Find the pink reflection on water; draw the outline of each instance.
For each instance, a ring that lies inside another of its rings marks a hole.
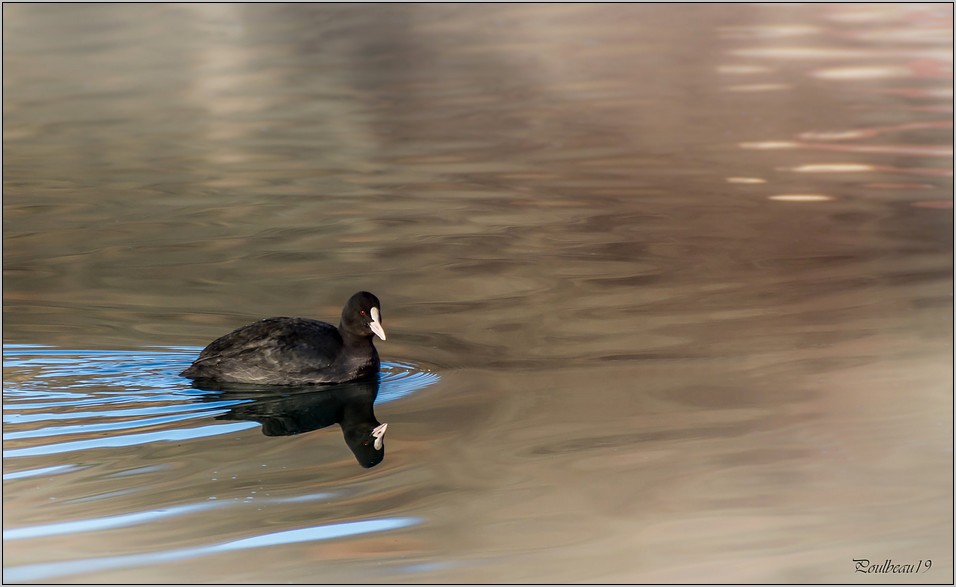
[[[880,182],[866,183],[863,187],[874,189],[897,190],[913,190],[934,189],[936,186],[924,183],[900,183]]]
[[[940,177],[952,177],[953,173],[951,168],[930,168],[902,167],[882,165],[856,164],[811,164],[781,169],[801,173],[844,173],[877,172],[907,174]]]
[[[787,84],[773,83],[764,83],[762,84],[744,84],[725,87],[723,90],[735,92],[757,92],[776,91],[788,89],[791,87]]]
[[[739,142],[739,148],[762,150],[796,149],[800,148],[839,152],[901,155],[906,156],[935,157],[952,158],[954,150],[950,147],[943,147],[931,145],[876,145],[842,144],[790,141]]]
[[[946,115],[946,119],[828,130],[806,130],[791,140],[779,138],[739,142],[738,148],[765,151],[804,151],[858,155],[847,161],[791,161],[776,169],[820,178],[849,174],[876,174],[930,178],[952,178],[952,142],[952,6],[892,4],[884,5],[863,4],[859,5],[826,5],[822,13],[829,26],[793,27],[783,25],[722,27],[722,37],[745,39],[752,44],[727,51],[731,55],[751,61],[779,63],[781,68],[800,68],[804,76],[846,87],[850,90],[903,98],[892,101],[897,111]],[[784,89],[800,94],[799,77],[789,76],[785,85],[775,80],[725,86],[724,92],[761,92]],[[909,191],[938,189],[934,183],[875,181],[865,184],[865,189]],[[799,193],[767,194],[768,199],[780,202],[826,202],[834,198],[830,194],[809,192]],[[952,200],[926,200],[908,203],[917,208],[952,210]],[[761,65],[724,65],[717,70],[725,74],[757,73]],[[748,184],[765,173],[755,169],[750,177],[727,177],[727,183]],[[780,43],[755,44],[763,39],[784,41],[793,36],[790,46]],[[937,165],[920,161],[926,159],[946,159]],[[852,161],[858,156],[873,160]],[[902,87],[890,85],[903,79]]]
[[[926,201],[920,201],[912,203],[911,205],[918,208],[939,209],[949,210],[953,209],[953,200],[928,200]]]
[[[926,59],[918,59],[911,61],[908,65],[916,77],[947,79],[951,78],[953,73],[952,62],[951,60],[924,58]]]
[[[732,75],[749,75],[772,72],[774,71],[773,69],[765,66],[738,64],[719,65],[717,68],[718,73]]]
[[[940,113],[953,114],[953,107],[949,105],[927,105],[925,106],[911,106],[905,109],[915,112]]]
[[[795,171],[799,173],[857,173],[865,171],[872,171],[884,173],[900,173],[910,175],[922,175],[930,177],[953,177],[953,170],[947,167],[897,167],[890,165],[859,165],[854,170],[845,166],[836,166],[829,169],[822,165],[807,165],[799,167],[793,167],[786,170],[791,171]]]
[[[906,174],[943,177],[951,177],[953,173],[950,168],[928,168],[902,167],[882,165],[839,163],[832,164],[808,164],[795,167],[785,167],[779,169],[800,173],[812,173],[816,174],[876,172]],[[914,185],[912,184],[889,184],[893,185]]]
[[[812,131],[801,133],[797,137],[807,140],[823,140],[828,141],[875,137],[884,134],[914,130],[933,129],[947,130],[954,128],[951,120],[934,121],[916,122],[897,125],[869,128],[834,131]]]
[[[953,158],[953,148],[930,145],[906,145],[902,144],[890,145],[872,145],[817,143],[797,143],[799,147],[830,151],[857,153],[885,154],[911,156]]]
[[[823,194],[779,194],[768,196],[768,199],[776,201],[791,202],[822,202],[834,200],[834,197]]]
[[[783,169],[801,173],[850,173],[865,172],[877,170],[877,167],[869,164],[849,163],[821,163],[819,164],[806,164],[795,167],[787,168]]]
[[[881,94],[896,95],[909,98],[920,99],[952,99],[953,93],[952,88],[937,87],[939,88],[890,88],[878,90]]]
[[[728,183],[745,184],[762,184],[767,183],[765,179],[753,177],[729,177],[725,179]]]
[[[910,77],[914,75],[910,68],[898,66],[875,65],[873,66],[862,66],[829,68],[817,70],[811,73],[811,76],[822,79],[846,81],[880,79]]]

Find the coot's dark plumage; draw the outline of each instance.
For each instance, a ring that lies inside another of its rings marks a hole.
[[[339,383],[377,376],[381,362],[372,341],[375,334],[385,341],[385,333],[381,323],[381,306],[377,296],[363,291],[353,295],[343,308],[339,327],[313,319],[281,317],[267,318],[240,328],[210,343],[191,366],[182,372],[183,376],[196,380],[236,383],[254,383],[275,385]]]

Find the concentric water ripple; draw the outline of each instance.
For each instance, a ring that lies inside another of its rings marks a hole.
[[[181,441],[232,433],[259,426],[258,422],[214,420],[234,406],[255,401],[249,398],[220,396],[216,393],[193,388],[190,381],[177,374],[201,351],[200,347],[162,347],[130,351],[102,350],[69,350],[30,345],[5,344],[3,348],[4,379],[3,398],[3,458],[50,455],[91,449],[137,445],[167,441]],[[408,363],[383,362],[376,404],[391,402],[435,383],[439,375],[421,370]],[[63,463],[32,470],[17,470],[13,462],[5,461],[4,480],[62,472]]]

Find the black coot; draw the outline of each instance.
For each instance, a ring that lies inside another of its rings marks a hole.
[[[363,290],[353,295],[344,306],[338,328],[322,321],[303,318],[277,317],[264,319],[240,328],[211,342],[181,375],[199,381],[279,385],[340,383],[378,376],[380,360],[372,341],[374,335],[386,340],[382,323],[381,306],[377,296]]]

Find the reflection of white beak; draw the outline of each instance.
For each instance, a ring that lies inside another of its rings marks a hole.
[[[371,310],[371,316],[372,320],[369,326],[373,333],[383,340],[386,340],[386,335],[380,321],[380,314],[378,308],[373,307]]]
[[[374,446],[375,450],[381,450],[384,444],[384,437],[387,427],[387,423],[383,423],[372,430],[372,435],[375,439],[373,446]]]

